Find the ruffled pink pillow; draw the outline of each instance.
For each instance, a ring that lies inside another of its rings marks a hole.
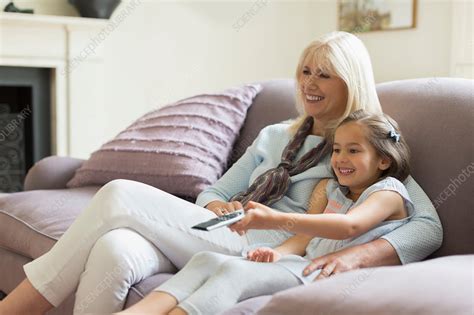
[[[147,113],[91,155],[90,159],[84,163],[67,185],[68,188],[92,185],[102,185],[114,179],[127,179],[142,182],[179,196],[194,198],[204,189],[215,182],[224,172],[235,141],[244,122],[247,110],[255,97],[263,88],[259,85],[246,85],[241,87],[232,88],[218,94],[203,94],[188,98]]]

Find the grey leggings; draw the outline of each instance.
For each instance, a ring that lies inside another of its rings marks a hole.
[[[297,286],[303,283],[296,276],[282,266],[272,263],[251,262],[242,257],[232,256],[211,252],[204,251],[194,255],[181,271],[155,290],[165,292],[174,296],[179,302],[178,306],[190,314],[217,314],[233,306],[238,302],[255,296],[266,295]]]

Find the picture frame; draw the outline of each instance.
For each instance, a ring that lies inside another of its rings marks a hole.
[[[339,30],[354,33],[360,33],[378,31],[395,30],[412,29],[416,27],[417,0],[338,0],[338,16]]]

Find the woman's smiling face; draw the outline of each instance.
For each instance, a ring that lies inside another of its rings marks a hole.
[[[332,74],[329,74],[323,71],[317,66],[305,63],[302,68],[301,72],[298,77],[298,82],[304,106],[305,113],[318,121],[325,123],[329,121],[339,119],[345,111],[348,98],[348,91],[345,82],[340,78]]]

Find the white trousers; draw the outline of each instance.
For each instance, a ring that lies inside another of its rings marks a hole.
[[[181,269],[194,254],[201,251],[209,251],[238,256],[244,247],[248,245],[247,239],[225,228],[207,232],[195,230],[189,227],[216,216],[212,212],[148,185],[128,180],[115,180],[102,187],[93,198],[87,207],[49,252],[24,266],[25,272],[32,285],[55,307],[76,290],[75,314],[98,313],[111,313],[122,309],[129,289],[134,284],[156,273],[174,271],[176,267]]]
[[[172,295],[179,301],[178,306],[183,309],[190,315],[205,315],[218,314],[228,309],[240,301],[257,296],[270,295],[283,290],[298,286],[302,283],[294,274],[284,267],[275,263],[266,263],[250,261],[243,257],[232,256],[211,252],[199,252],[176,275],[154,290],[162,291]]]

